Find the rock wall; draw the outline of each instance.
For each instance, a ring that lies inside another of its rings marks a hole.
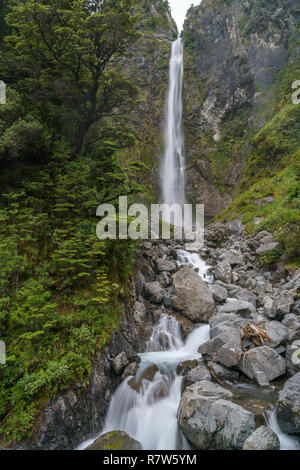
[[[300,8],[298,0],[233,0],[229,1],[213,0],[204,0],[199,6],[190,8],[184,27],[185,61],[185,126],[188,169],[188,193],[191,201],[206,204],[206,214],[212,216],[217,214],[229,204],[243,173],[251,148],[251,135],[265,125],[268,113],[274,104],[275,84],[279,73],[286,65],[289,59],[289,40],[295,31],[300,15]]]

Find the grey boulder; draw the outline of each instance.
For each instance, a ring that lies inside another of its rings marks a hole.
[[[216,268],[215,269],[214,275],[216,280],[219,280],[227,284],[231,284],[232,278],[232,270],[231,266],[228,262],[224,261],[218,263]]]
[[[252,379],[258,380],[258,384],[265,376],[265,380],[270,381],[274,380],[279,377],[286,373],[286,364],[283,358],[273,349],[267,346],[263,346],[261,347],[255,348],[248,351],[244,354],[240,363],[238,366],[241,371],[248,377]]]
[[[117,356],[111,360],[112,366],[116,374],[119,375],[129,363],[129,361],[127,357],[125,352],[123,351]]]
[[[162,303],[164,299],[165,295],[165,291],[164,290],[161,286],[159,282],[150,282],[152,283],[148,283],[144,284],[143,289],[143,295],[145,299],[150,301],[151,303],[158,304],[158,305]]]
[[[226,449],[242,449],[244,443],[248,436],[255,430],[255,424],[254,415],[240,406],[229,401],[232,397],[232,393],[221,387],[210,382],[203,381],[195,384],[191,387],[187,388],[182,397],[179,408],[178,418],[179,424],[185,436],[199,450],[212,449],[221,450]]]
[[[196,322],[206,322],[213,316],[216,311],[216,305],[212,295],[209,290],[207,285],[191,268],[184,266],[173,275],[173,290],[174,294],[172,297],[172,304],[174,308],[191,321]]]
[[[264,426],[262,426],[257,429],[248,437],[243,446],[243,450],[249,451],[253,451],[258,450],[265,451],[280,450],[280,442],[278,437],[276,433],[275,433],[270,429]]]
[[[300,373],[297,373],[285,383],[283,389],[280,393],[277,408],[277,416],[280,427],[283,432],[290,434],[300,434]]]

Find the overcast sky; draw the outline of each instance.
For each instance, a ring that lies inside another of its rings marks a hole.
[[[172,10],[172,15],[176,22],[178,26],[179,32],[181,32],[183,28],[183,24],[186,16],[186,13],[189,8],[192,4],[196,5],[200,4],[202,0],[169,0],[170,5]]]

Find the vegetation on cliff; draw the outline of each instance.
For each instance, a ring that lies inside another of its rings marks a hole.
[[[138,86],[122,72],[121,61],[126,59],[129,48],[141,37],[136,28],[137,17],[132,15],[133,0],[110,0],[89,2],[84,0],[26,1],[2,2],[2,8],[7,9],[5,37],[1,38],[0,75],[8,83],[7,104],[0,107],[0,165],[1,169],[0,226],[0,338],[7,344],[7,364],[0,367],[0,434],[3,442],[11,442],[30,437],[41,409],[55,393],[77,382],[83,384],[78,392],[86,387],[94,355],[109,339],[111,330],[117,327],[120,307],[119,296],[125,296],[135,245],[128,241],[99,241],[96,236],[96,207],[103,202],[114,202],[119,195],[133,195],[141,189],[135,181],[139,169],[137,164],[124,168],[119,163],[118,152],[133,145],[135,141],[132,123],[128,116],[138,98]]]

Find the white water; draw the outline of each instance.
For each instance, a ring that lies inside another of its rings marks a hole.
[[[177,376],[176,371],[177,365],[182,361],[201,357],[197,350],[201,344],[209,339],[209,325],[204,325],[192,332],[184,345],[181,337],[179,325],[175,318],[166,315],[162,317],[153,332],[149,344],[164,350],[140,354],[141,361],[136,379],[128,378],[120,385],[111,402],[103,432],[122,430],[140,442],[145,450],[166,450],[189,449],[188,443],[178,428],[177,417],[177,412],[181,396],[181,389],[182,377]],[[141,377],[152,365],[156,365],[158,369],[152,381]],[[130,385],[133,379],[137,386],[135,391]]]
[[[280,450],[300,450],[300,443],[298,439],[298,438],[289,435],[282,432],[278,423],[276,412],[276,409],[267,416],[267,423],[270,429],[275,432],[278,436],[280,441]]]
[[[172,43],[172,47],[169,71],[169,84],[168,99],[166,113],[165,136],[165,148],[161,171],[162,202],[168,204],[179,204],[183,205],[185,202],[185,165],[184,140],[182,122],[182,114],[183,108],[182,104],[183,66],[183,46],[182,39],[180,37]]]
[[[213,277],[209,272],[211,268],[197,253],[191,253],[187,251],[183,250],[178,250],[178,264],[181,265],[192,265],[194,269],[197,269],[197,273],[202,279],[208,283],[213,283]]]

